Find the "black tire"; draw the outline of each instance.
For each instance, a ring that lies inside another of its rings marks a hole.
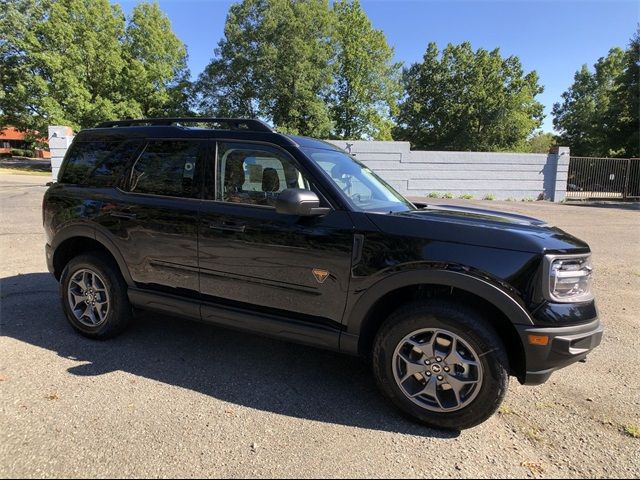
[[[132,309],[127,294],[127,285],[122,276],[118,266],[112,258],[100,252],[93,252],[80,255],[70,260],[63,270],[60,281],[60,293],[63,310],[67,319],[73,328],[84,336],[94,339],[106,339],[114,337],[123,331],[131,321],[132,315]],[[92,270],[97,273],[103,280],[109,296],[109,308],[104,320],[99,326],[89,326],[79,321],[74,314],[68,298],[68,290],[70,281],[76,273],[84,269]]]
[[[414,419],[430,427],[452,430],[460,430],[473,427],[483,422],[495,413],[506,395],[509,381],[509,370],[508,359],[504,345],[492,326],[476,312],[467,306],[434,299],[425,301],[414,302],[394,311],[382,325],[376,337],[373,352],[373,370],[378,384],[383,393],[394,405]],[[483,373],[478,393],[466,406],[454,411],[432,411],[413,402],[403,392],[394,377],[394,353],[400,342],[408,335],[419,330],[430,328],[444,329],[458,336],[478,353]]]

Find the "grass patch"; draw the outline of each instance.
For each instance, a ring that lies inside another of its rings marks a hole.
[[[515,413],[514,410],[508,405],[504,404],[500,406],[498,410],[498,413],[502,415],[511,415]]]
[[[530,427],[524,429],[523,433],[528,439],[534,443],[539,443],[543,442],[543,436],[542,434],[543,430],[539,428],[534,426],[530,426]]]
[[[460,199],[470,200],[473,199],[473,195],[469,194],[463,194],[458,197]]]
[[[439,194],[436,192],[432,192],[428,194],[428,198],[439,198]]]
[[[625,434],[630,437],[636,439],[640,438],[640,426],[633,424],[627,424],[629,425],[625,425],[623,429]]]
[[[521,466],[528,468],[532,475],[537,476],[541,475],[544,473],[544,469],[542,465],[540,463],[536,462],[531,462],[527,461],[521,463]]]
[[[491,201],[495,200],[495,196],[492,194],[486,194],[483,198],[483,200],[486,200]]]
[[[52,174],[51,172],[24,169],[12,168],[8,168],[0,167],[0,174],[11,175],[29,175],[49,177],[51,178]]]
[[[454,197],[455,196],[451,193],[448,192],[442,195],[443,200],[444,199],[453,199]]]

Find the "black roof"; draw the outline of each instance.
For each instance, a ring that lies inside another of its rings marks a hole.
[[[110,141],[120,141],[137,138],[159,138],[174,139],[178,138],[223,139],[242,141],[248,140],[269,142],[284,147],[296,146],[327,149],[341,150],[334,145],[324,141],[308,137],[281,134],[274,131],[270,126],[263,122],[255,119],[227,118],[195,117],[191,118],[171,118],[131,119],[99,123],[95,128],[81,130],[76,137],[76,141],[89,141],[93,140]]]

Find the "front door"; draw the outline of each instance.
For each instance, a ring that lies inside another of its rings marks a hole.
[[[274,205],[277,194],[287,188],[315,189],[313,181],[301,169],[288,153],[278,148],[261,144],[220,142],[217,149],[217,161],[205,161],[208,172],[200,218],[199,242],[200,284],[204,300],[279,315],[301,321],[338,327],[344,310],[349,282],[353,236],[353,226],[348,212],[335,210],[322,217],[298,217],[276,213]]]

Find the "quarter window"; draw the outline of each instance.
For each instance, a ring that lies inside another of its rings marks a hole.
[[[74,142],[67,156],[60,179],[61,183],[79,184],[102,187],[115,186],[128,164],[139,150],[142,145],[142,141],[132,140],[134,141],[106,141]]]
[[[194,192],[194,179],[200,143],[192,141],[165,140],[150,141],[131,171],[130,188],[131,192],[178,197],[192,197]]]

